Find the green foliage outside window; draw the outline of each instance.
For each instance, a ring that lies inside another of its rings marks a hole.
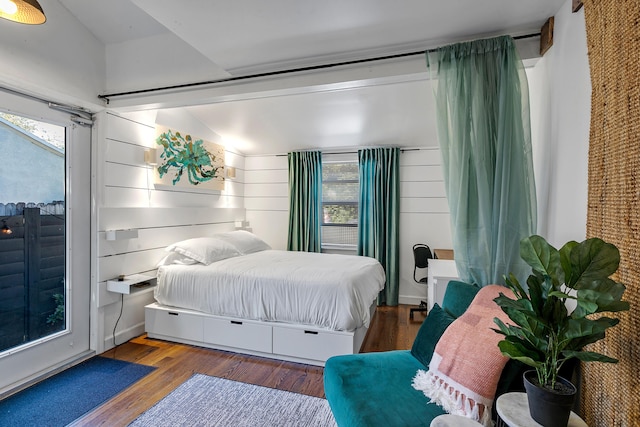
[[[358,218],[358,200],[359,196],[358,165],[354,162],[342,162],[340,163],[327,163],[323,164],[323,204],[324,224],[357,224]]]
[[[358,206],[346,205],[326,205],[326,203],[323,207],[324,213],[324,224],[357,224],[358,216]]]
[[[59,322],[64,321],[65,315],[65,299],[63,294],[53,294],[53,298],[56,304],[56,309],[52,314],[47,317],[47,324],[54,325]]]

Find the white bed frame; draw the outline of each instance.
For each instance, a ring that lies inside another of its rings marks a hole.
[[[145,307],[145,326],[148,337],[152,338],[253,355],[320,366],[324,366],[326,360],[331,356],[358,353],[365,338],[368,328],[363,326],[353,331],[337,331],[305,325],[240,319],[236,318],[212,315],[196,311],[164,306],[153,302]],[[370,308],[371,320],[375,312],[376,305],[374,301]]]

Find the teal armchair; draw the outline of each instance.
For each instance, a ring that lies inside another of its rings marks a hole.
[[[452,281],[447,287],[442,306],[435,305],[429,313],[418,333],[411,350],[404,350],[336,356],[327,360],[324,372],[324,387],[326,397],[339,427],[388,427],[429,426],[434,418],[447,412],[435,403],[430,403],[421,391],[415,390],[412,386],[412,380],[419,369],[427,369],[437,341],[449,324],[463,313],[472,301],[479,288],[462,282]],[[498,386],[498,395],[514,388],[512,384],[522,383],[521,378],[522,365],[508,363],[503,373]]]

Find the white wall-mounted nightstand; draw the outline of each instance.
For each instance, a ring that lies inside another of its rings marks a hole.
[[[146,290],[156,285],[156,277],[142,274],[132,274],[134,275],[125,276],[123,280],[113,279],[107,281],[107,290],[111,292],[125,294],[132,294]]]

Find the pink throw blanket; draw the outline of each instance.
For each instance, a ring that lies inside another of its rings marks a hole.
[[[513,299],[513,294],[508,288],[497,285],[489,285],[480,290],[465,313],[448,327],[438,342],[427,371],[419,370],[413,380],[413,387],[421,391],[434,402],[438,404],[451,414],[467,416],[487,426],[491,426],[491,410],[499,378],[508,358],[502,355],[497,345],[503,336],[491,330],[497,327],[493,320],[495,316],[506,322],[510,319],[493,300],[501,292]]]

